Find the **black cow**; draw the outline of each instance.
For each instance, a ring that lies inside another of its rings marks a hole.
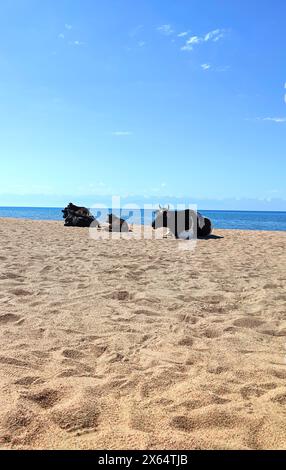
[[[88,209],[84,207],[80,207],[70,203],[63,211],[63,217],[65,220],[65,226],[89,227],[93,224],[99,227],[99,223],[93,216]]]
[[[200,213],[193,210],[188,209],[179,211],[171,211],[168,209],[160,208],[160,210],[156,212],[156,217],[152,224],[152,228],[155,229],[164,227],[169,229],[177,239],[183,238],[184,239],[197,237],[198,238],[202,238],[206,237],[210,235],[212,231],[212,224],[210,219],[203,217]]]

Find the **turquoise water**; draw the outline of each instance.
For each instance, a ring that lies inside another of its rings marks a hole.
[[[261,230],[286,231],[286,212],[271,212],[239,211],[222,211],[202,210],[201,213],[211,219],[215,228],[230,229],[253,230]],[[23,207],[0,207],[0,218],[22,218],[36,220],[62,220],[61,208],[45,208]],[[135,210],[131,215],[130,211],[122,210],[121,216],[128,219],[129,223],[139,223],[151,224],[153,216],[153,211],[149,210],[144,213],[139,210]],[[109,210],[103,210],[91,209],[94,216],[100,220],[105,222],[106,216]],[[119,210],[112,211],[119,216]]]

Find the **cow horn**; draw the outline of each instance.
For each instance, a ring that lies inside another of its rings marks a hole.
[[[159,204],[159,209],[162,213],[163,212],[169,211],[170,207],[170,205],[167,206],[167,208],[163,207]]]

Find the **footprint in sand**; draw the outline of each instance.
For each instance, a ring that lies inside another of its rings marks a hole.
[[[42,408],[43,408],[47,409],[52,407],[58,403],[61,399],[62,398],[62,394],[59,390],[51,389],[44,389],[35,393],[27,394],[23,395],[23,398],[25,398],[34,402]]]
[[[75,368],[68,368],[70,369],[66,369],[58,374],[57,377],[61,378],[76,377],[85,377],[89,375],[86,373],[82,373],[79,369]]]
[[[272,402],[277,403],[280,405],[285,406],[286,404],[286,391],[282,392],[277,392],[271,399]]]
[[[10,290],[12,291],[10,292],[16,296],[22,297],[23,296],[28,296],[32,295],[32,292],[29,291],[21,288],[17,288],[17,289]]]
[[[34,376],[25,376],[23,377],[14,382],[17,385],[26,386],[28,387],[32,385],[37,385],[45,382],[40,377]]]
[[[66,350],[62,351],[62,355],[67,358],[74,359],[80,359],[84,357],[84,354],[79,351],[71,349],[64,349]]]
[[[200,409],[193,412],[192,416],[179,415],[172,418],[169,425],[173,428],[188,432],[192,430],[207,428],[233,428],[237,426],[239,422],[238,417],[233,413],[228,412],[221,410]]]
[[[161,300],[158,298],[154,296],[149,295],[147,298],[145,294],[136,294],[135,300],[134,300],[136,304],[147,305],[153,304],[152,305],[161,303]]]
[[[222,336],[223,333],[219,330],[213,329],[208,328],[210,329],[205,330],[204,335],[206,337],[209,339],[214,339],[219,337]]]
[[[150,433],[152,433],[154,426],[153,421],[150,417],[146,411],[141,412],[139,406],[135,404],[132,411],[130,413],[130,427],[135,430]]]
[[[41,275],[42,274],[50,271],[54,268],[52,266],[48,265],[44,267],[40,270]]]
[[[11,273],[7,272],[2,276],[1,275],[1,279],[13,279],[11,280],[18,279],[23,279],[23,276],[20,275],[15,273],[9,272]]]
[[[273,289],[278,288],[281,286],[278,284],[273,283],[269,282],[271,283],[267,283],[262,287],[265,289]]]
[[[225,301],[225,297],[224,297],[221,295],[207,295],[205,296],[197,297],[195,300],[206,303],[214,305],[217,305],[224,301]]]
[[[17,315],[9,313],[5,314],[0,316],[0,325],[2,324],[13,323],[17,322],[21,318]]]
[[[187,400],[181,403],[180,404],[179,406],[189,411],[197,410],[205,408],[206,406],[213,405],[223,405],[227,403],[230,403],[231,400],[219,396],[215,394],[210,393],[209,395],[205,396],[203,396],[199,399],[195,399]],[[171,411],[175,411],[178,409],[178,405],[174,406],[170,408]]]
[[[189,347],[193,346],[194,341],[192,337],[186,336],[185,336],[180,339],[179,340],[177,344],[180,346],[185,346]]]
[[[41,303],[43,302],[38,301],[36,302],[34,302],[30,303],[31,308],[32,307],[36,307],[43,304]]]
[[[76,432],[82,434],[92,432],[96,430],[98,426],[98,422],[100,414],[99,407],[92,401],[88,403],[87,399],[85,403],[83,398],[82,400],[73,403],[69,403],[60,407],[62,408],[52,412],[52,418],[55,424],[59,426],[61,429],[66,431],[70,433]]]
[[[16,408],[6,413],[2,421],[2,425],[3,433],[0,438],[3,443],[8,443],[12,442],[13,444],[22,445],[28,445],[34,443],[40,435],[44,432],[47,427],[42,421],[40,417],[31,411],[22,406],[18,405]]]
[[[263,324],[264,322],[258,319],[246,317],[244,317],[239,319],[238,319],[233,322],[233,325],[240,327],[247,328],[255,328]]]
[[[31,365],[28,362],[24,361],[9,357],[1,356],[0,357],[0,363],[8,365],[13,365],[19,367],[26,367]]]
[[[71,371],[73,371],[75,376],[93,376],[94,374],[94,368],[87,365],[74,359],[69,358],[65,358],[61,361],[62,365],[66,368],[58,375],[62,377],[67,376],[71,376]]]
[[[246,385],[242,387],[241,386],[240,392],[243,398],[243,399],[248,400],[251,398],[255,397],[259,397],[265,394],[266,392],[266,391],[262,389],[262,388],[255,384],[249,384],[251,385]]]
[[[131,297],[130,293],[128,291],[124,290],[120,290],[116,291],[113,291],[102,296],[107,299],[112,299],[122,301],[126,301],[130,299]]]
[[[145,309],[137,309],[139,310],[135,310],[134,313],[136,315],[140,315],[153,316],[157,316],[160,314],[157,312]]]
[[[282,380],[286,379],[286,369],[270,369],[270,373],[273,377],[277,377],[277,379],[282,379]]]
[[[221,375],[219,374],[227,373],[229,370],[229,368],[225,366],[213,365],[215,366],[209,366],[206,371],[212,374]]]
[[[199,322],[199,318],[196,317],[191,315],[191,314],[180,313],[176,315],[179,321],[184,323],[197,324],[195,323]]]

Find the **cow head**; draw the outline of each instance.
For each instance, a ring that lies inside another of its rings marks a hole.
[[[153,222],[152,223],[152,228],[155,229],[164,227],[168,227],[168,217],[169,205],[167,208],[161,207],[159,204],[159,210],[155,212],[155,218]]]

